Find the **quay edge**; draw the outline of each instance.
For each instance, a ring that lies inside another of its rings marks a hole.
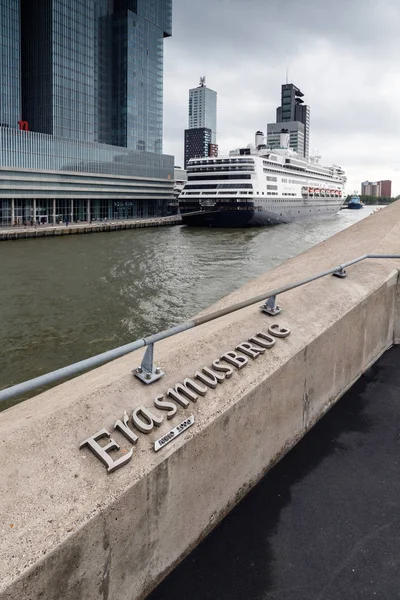
[[[15,228],[0,229],[0,241],[7,241],[21,239],[26,239],[80,234],[95,233],[141,228],[165,226],[179,225],[183,222],[179,214],[174,216],[149,218],[145,219],[104,222],[100,222],[64,225],[60,226],[47,226],[27,227],[23,229]]]

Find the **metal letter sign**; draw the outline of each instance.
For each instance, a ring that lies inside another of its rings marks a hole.
[[[192,415],[177,426],[171,430],[161,438],[156,441],[154,447],[155,452],[159,451],[162,448],[171,441],[177,437],[185,431],[194,424],[194,415]]]
[[[234,351],[227,351],[220,358],[213,361],[211,367],[204,366],[201,370],[197,370],[192,378],[188,377],[167,390],[164,394],[157,394],[153,401],[154,409],[143,405],[137,406],[133,409],[130,419],[126,411],[122,420],[116,420],[114,428],[135,446],[139,439],[139,434],[150,434],[164,423],[164,418],[171,419],[177,414],[179,408],[187,409],[198,401],[199,396],[204,397],[210,390],[214,390],[236,372],[241,370],[256,360],[262,362],[261,356],[266,356],[269,350],[273,348],[278,338],[287,338],[291,332],[289,328],[281,326],[276,322],[268,327],[268,332],[260,331],[255,335],[237,346]],[[114,460],[109,454],[112,450],[119,450],[119,444],[109,436],[108,430],[104,428],[80,444],[80,448],[87,447],[106,465],[109,474],[132,460],[133,448],[126,454]],[[194,424],[194,414],[193,414],[154,442],[154,451],[158,452]],[[109,438],[109,444],[97,443],[101,438]],[[151,375],[153,367],[146,367],[147,374]],[[156,411],[165,411],[163,415]]]

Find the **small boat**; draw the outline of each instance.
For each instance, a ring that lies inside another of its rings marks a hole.
[[[347,208],[352,209],[360,209],[364,208],[364,204],[363,204],[358,196],[352,196],[348,203]]]

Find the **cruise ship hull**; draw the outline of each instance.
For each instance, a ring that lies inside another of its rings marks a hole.
[[[194,210],[190,212],[185,212],[185,207],[181,205],[182,220],[185,225],[196,227],[206,227],[227,228],[248,227],[267,226],[293,222],[303,220],[312,220],[332,217],[340,210],[340,203],[332,205],[316,207],[304,206],[300,205],[281,213],[276,211],[260,208],[250,208],[245,209],[241,208],[221,208],[215,207],[214,209]]]

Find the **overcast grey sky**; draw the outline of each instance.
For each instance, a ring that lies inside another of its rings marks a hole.
[[[400,0],[173,0],[173,37],[165,40],[164,116],[164,152],[175,155],[175,164],[183,164],[183,137],[188,119],[188,89],[197,86],[200,75],[207,75],[207,85],[218,92],[218,123],[217,140],[221,151],[252,143],[256,129],[266,130],[267,122],[275,122],[275,110],[280,102],[280,88],[289,69],[289,82],[298,86],[305,94],[304,100],[311,108],[311,133],[310,148],[319,150],[324,164],[339,164],[345,168],[348,178],[347,193],[359,189],[361,180],[393,179],[393,196],[400,193]]]

